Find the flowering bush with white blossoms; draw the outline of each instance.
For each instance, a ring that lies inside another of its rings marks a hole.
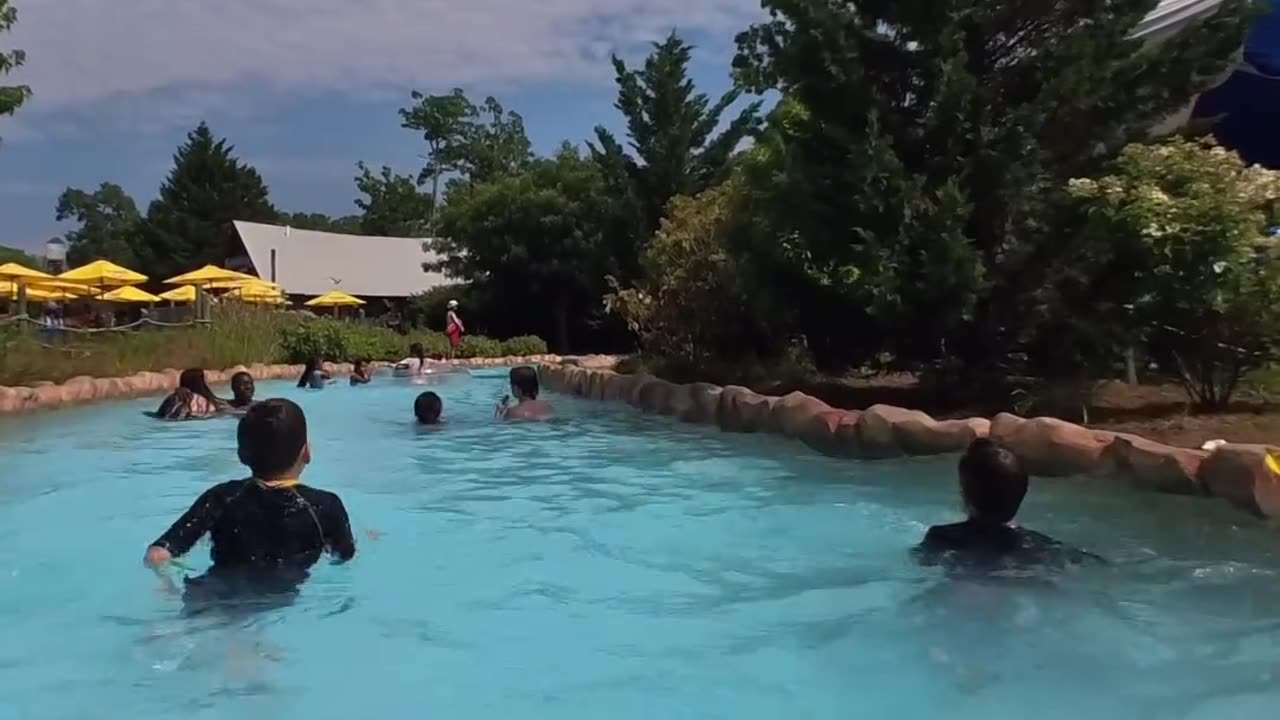
[[[1237,155],[1208,140],[1178,139],[1156,144],[1134,144],[1125,149],[1101,178],[1071,180],[1068,191],[1083,203],[1094,231],[1104,233],[1113,256],[1124,258],[1135,327],[1145,338],[1154,357],[1177,375],[1200,406],[1210,408],[1225,406],[1244,372],[1272,359],[1280,348],[1280,256],[1275,252],[1276,238],[1269,236],[1280,201],[1280,173],[1244,163]]]

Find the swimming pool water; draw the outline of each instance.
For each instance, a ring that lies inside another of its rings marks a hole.
[[[353,564],[318,567],[297,605],[228,623],[179,616],[180,603],[140,566],[143,550],[206,486],[244,474],[234,457],[234,421],[163,423],[142,416],[158,398],[0,420],[0,720],[15,718],[546,718],[1054,718],[1271,718],[1280,699],[1280,559],[1274,532],[1226,507],[1198,500],[1130,494],[1087,481],[1036,481],[1022,514],[1023,523],[1108,556],[1113,566],[1074,572],[1047,583],[979,583],[950,580],[912,565],[906,552],[928,525],[956,518],[952,458],[863,463],[822,458],[783,438],[725,434],[609,405],[552,397],[564,419],[544,426],[494,423],[492,403],[504,390],[500,373],[480,373],[470,383],[443,387],[447,430],[422,432],[410,422],[415,387],[382,377],[369,387],[302,391],[283,383],[261,383],[258,395],[294,397],[308,413],[315,459],[304,480],[343,495],[361,546]],[[189,557],[196,568],[207,566],[207,539]]]

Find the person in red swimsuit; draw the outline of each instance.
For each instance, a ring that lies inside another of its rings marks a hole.
[[[458,301],[454,300],[450,300],[447,304],[447,308],[446,333],[449,339],[450,345],[449,359],[453,359],[457,351],[460,346],[462,334],[465,332],[465,328],[457,313],[457,309],[459,305]]]

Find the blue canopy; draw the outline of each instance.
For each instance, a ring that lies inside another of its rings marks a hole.
[[[1272,0],[1269,11],[1255,20],[1246,41],[1243,66],[1220,85],[1202,94],[1195,104],[1192,117],[1221,117],[1213,126],[1214,135],[1222,145],[1239,153],[1246,162],[1255,163],[1274,169],[1280,169],[1280,2]]]

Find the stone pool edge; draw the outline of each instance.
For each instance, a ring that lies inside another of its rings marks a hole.
[[[925,413],[888,405],[874,405],[862,411],[837,409],[816,398],[797,391],[784,396],[762,395],[742,386],[720,386],[707,383],[675,384],[647,374],[630,375],[571,359],[549,359],[537,363],[541,379],[548,390],[601,401],[620,401],[647,413],[671,416],[685,422],[716,425],[726,432],[767,432],[791,437],[826,455],[870,460],[959,453],[976,437],[990,437],[1015,452],[1034,476],[1115,476],[1139,489],[1163,493],[1221,498],[1263,519],[1280,517],[1280,483],[1265,464],[1267,450],[1280,452],[1276,446],[1230,443],[1209,451],[1173,447],[1131,434],[1095,430],[1050,417],[1025,418],[1003,412],[993,418],[937,420]]]
[[[0,416],[49,410],[107,400],[125,399],[165,394],[176,388],[180,371],[170,368],[159,371],[141,371],[125,377],[96,378],[89,376],[77,376],[60,383],[40,382],[14,387],[0,386]],[[301,375],[303,365],[256,363],[248,366],[239,365],[223,370],[205,370],[206,378],[211,385],[226,384],[236,372],[248,372],[257,380],[292,379]],[[535,355],[494,358],[480,358],[452,361],[455,365],[472,368],[558,363],[566,359],[556,355]],[[350,375],[353,366],[349,363],[324,363],[324,368],[335,376]],[[392,363],[376,362],[369,364],[377,368],[388,368]]]

